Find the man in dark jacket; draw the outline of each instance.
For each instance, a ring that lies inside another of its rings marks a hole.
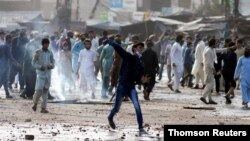
[[[21,31],[18,37],[14,38],[12,42],[12,45],[11,52],[14,58],[19,64],[23,64],[24,60],[25,50],[26,45],[29,41],[26,36],[26,35],[25,31]],[[9,88],[12,89],[12,87],[11,85],[13,84],[16,74],[18,74],[20,86],[20,90],[22,90],[24,89],[25,81],[24,83],[23,73],[21,68],[18,68],[14,65],[12,65],[10,69],[9,84]]]
[[[124,97],[125,96],[127,95],[131,100],[134,105],[136,111],[138,126],[139,124],[139,129],[140,133],[145,133],[145,131],[143,128],[143,120],[140,106],[136,89],[135,90],[135,85],[137,84],[141,84],[148,83],[150,79],[149,77],[143,75],[144,69],[143,65],[139,57],[141,55],[136,53],[133,55],[127,52],[119,45],[109,40],[108,42],[115,50],[121,57],[123,60],[120,71],[118,83],[116,91],[116,96],[115,103],[108,117],[109,124],[112,129],[116,128],[114,121],[113,123],[113,118],[115,114],[119,112],[120,107]]]
[[[192,81],[193,77],[191,73],[194,61],[193,55],[192,42],[188,42],[187,45],[187,47],[184,51],[184,60],[183,58],[184,64],[184,71],[185,69],[184,73],[185,71],[183,78],[181,82],[181,85],[184,86],[187,79],[188,81],[188,87],[192,87]]]
[[[36,53],[34,52],[40,48],[40,44],[41,40],[39,36],[39,33],[35,33],[33,34],[34,38],[27,44],[25,51],[23,66],[23,74],[25,81],[26,86],[25,87],[24,91],[21,93],[20,97],[25,98],[32,99],[33,95],[35,92],[36,74],[36,69],[33,67],[31,62],[32,62],[33,55]]]
[[[9,61],[17,68],[21,68],[20,64],[18,64],[16,60],[13,57],[11,53],[11,42],[12,38],[11,35],[6,35],[5,40],[6,40],[5,44],[0,46],[0,77],[0,88],[3,84],[6,95],[6,98],[12,98],[12,97],[9,92],[8,87],[8,83],[9,77],[8,79],[9,68],[10,62]]]
[[[222,74],[225,81],[225,89],[226,97],[225,95],[226,100],[226,104],[231,104],[230,95],[234,96],[234,92],[233,92],[236,86],[236,83],[234,79],[234,73],[236,68],[237,62],[237,56],[233,49],[227,52],[222,54],[221,57],[222,62],[223,60]],[[229,47],[231,47],[235,46],[235,43],[231,42],[230,44],[229,42]]]
[[[145,69],[144,70],[144,75],[148,75],[151,78],[149,83],[144,84],[144,92],[143,90],[144,95],[144,99],[146,100],[150,100],[149,96],[152,91],[153,87],[154,89],[156,75],[158,72],[159,71],[158,58],[156,53],[152,48],[154,45],[153,41],[148,39],[146,41],[147,48],[142,54],[142,55],[141,59],[144,64]],[[143,46],[143,44],[140,44],[140,46]]]

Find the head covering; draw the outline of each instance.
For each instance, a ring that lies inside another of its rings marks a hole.
[[[200,33],[198,33],[195,35],[196,39],[202,39],[202,34]]]

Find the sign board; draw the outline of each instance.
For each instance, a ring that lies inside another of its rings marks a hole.
[[[143,21],[144,19],[144,12],[133,12],[133,20],[139,21]]]
[[[109,0],[110,9],[111,8],[123,8],[123,0]]]
[[[173,14],[173,9],[170,7],[163,7],[162,10],[162,16],[168,16]]]
[[[135,0],[123,0],[123,2],[124,10],[127,11],[135,12],[137,9],[137,1]]]

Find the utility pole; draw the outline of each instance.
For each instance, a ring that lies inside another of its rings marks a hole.
[[[89,17],[89,19],[93,19],[94,17],[94,15],[98,6],[100,2],[100,0],[96,0],[96,2]]]
[[[79,0],[77,0],[76,15],[76,19],[78,22],[79,18],[79,4],[80,6]]]
[[[241,14],[240,15],[239,8],[239,0],[234,0],[234,8],[233,12],[235,20],[236,19],[238,19]]]
[[[225,19],[228,20],[230,16],[230,13],[231,9],[230,11],[231,7],[229,1],[231,0],[223,0],[223,1],[225,5]]]
[[[57,8],[58,24],[60,30],[67,29],[69,29],[71,21],[71,14],[72,0],[57,0],[57,5],[56,3]]]
[[[65,19],[66,23],[65,23],[67,30],[70,26],[71,20],[71,15],[72,7],[71,9],[72,5],[72,0],[65,0],[65,8],[66,12]]]

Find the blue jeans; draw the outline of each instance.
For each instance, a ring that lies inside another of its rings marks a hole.
[[[143,128],[143,121],[140,105],[138,98],[137,91],[136,92],[135,88],[131,89],[129,89],[126,87],[125,87],[118,85],[116,92],[116,95],[115,104],[114,104],[112,109],[109,115],[109,116],[112,120],[113,118],[115,115],[115,114],[119,112],[124,96],[128,95],[128,96],[132,102],[134,106],[136,112],[138,125],[139,125],[139,129]]]

